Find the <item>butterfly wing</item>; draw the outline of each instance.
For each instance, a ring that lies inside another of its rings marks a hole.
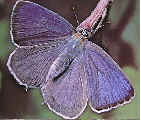
[[[60,78],[54,81],[55,80],[47,80],[46,84],[45,84],[41,87],[41,91],[44,101],[44,103],[48,105],[49,109],[50,109],[57,114],[61,116],[65,119],[74,119],[80,116],[84,110],[87,104],[87,82],[85,78],[84,67],[84,60],[83,56],[79,57],[75,59],[74,59],[69,68]]]
[[[61,40],[57,41],[52,44],[46,44],[41,46],[27,47],[22,48],[18,48],[11,53],[8,60],[7,65],[10,71],[15,78],[21,85],[25,85],[27,87],[39,87],[45,80],[48,73],[48,71],[52,63],[64,49],[65,45],[67,42],[67,40],[65,44],[65,40],[62,41]]]
[[[89,94],[89,105],[91,106],[92,110],[98,113],[99,113],[111,110],[112,108],[116,108],[119,104],[124,104],[128,102],[134,95],[134,90],[127,78],[119,67],[112,59],[107,53],[105,53],[103,49],[94,44],[90,42],[88,43],[86,48],[87,50],[87,65],[86,67],[88,84]]]
[[[60,39],[64,37],[65,36],[71,35],[73,31],[73,28],[71,24],[63,18],[57,14],[41,6],[31,2],[19,0],[15,5],[11,16],[11,35],[12,39],[14,39],[13,43],[17,46],[28,46],[39,45],[44,43],[48,43],[48,41],[54,41],[59,38]]]

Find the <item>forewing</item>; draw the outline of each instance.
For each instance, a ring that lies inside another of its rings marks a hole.
[[[48,43],[48,41],[54,41],[59,38],[60,39],[64,37],[65,36],[71,35],[73,31],[73,28],[71,24],[63,18],[57,14],[37,4],[27,1],[25,1],[19,0],[15,5],[12,12],[11,19],[11,36],[14,41],[13,41],[16,46],[26,46],[39,45],[44,43]]]
[[[111,110],[112,108],[116,108],[118,106],[122,104],[122,105],[129,102],[132,97],[133,99],[134,94],[134,90],[130,83],[125,75],[119,67],[112,59],[107,53],[105,53],[103,49],[94,44],[89,42],[87,45],[86,50],[87,48],[87,63],[86,70],[88,82],[89,96],[89,105],[91,106],[92,110],[98,113],[99,113]]]
[[[74,60],[71,64],[68,70],[58,79],[54,81],[55,80],[47,80],[46,84],[45,84],[41,87],[41,91],[44,101],[44,103],[48,105],[49,109],[50,109],[58,115],[62,116],[65,119],[74,119],[80,116],[84,110],[87,104],[87,82],[85,77],[84,66],[84,60],[83,56],[82,56],[75,59]]]
[[[64,48],[66,43],[63,41],[64,42],[57,41],[55,43],[51,44],[46,44],[41,46],[27,47],[22,48],[18,48],[11,53],[8,60],[7,65],[10,71],[15,78],[19,83],[20,85],[24,85],[27,87],[38,87],[42,84],[43,84],[46,78],[46,76],[48,73],[48,71],[53,61],[54,61]]]

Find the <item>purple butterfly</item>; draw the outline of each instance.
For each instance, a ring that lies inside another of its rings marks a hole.
[[[107,53],[101,48],[88,40],[101,26],[107,12],[107,5],[113,0],[100,0],[97,6],[88,18],[79,25],[75,30],[71,24],[63,18],[57,14],[47,9],[32,2],[19,0],[15,3],[11,17],[11,32],[12,41],[17,48],[10,55],[7,64],[8,68],[11,73],[20,84],[26,86],[26,88],[34,88],[39,87],[41,91],[45,104],[48,105],[49,109],[66,119],[74,119],[80,116],[85,109],[88,103],[93,111],[99,113],[111,110],[111,109],[129,102],[134,95],[134,90],[130,83],[129,83],[128,79],[119,67]]]

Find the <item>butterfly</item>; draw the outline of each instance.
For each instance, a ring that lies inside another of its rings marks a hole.
[[[19,84],[23,85],[27,88],[40,88],[43,99],[45,104],[54,112],[65,119],[74,119],[79,117],[83,113],[88,103],[94,112],[99,113],[105,112],[122,105],[126,103],[129,103],[134,96],[134,90],[127,77],[122,71],[118,65],[102,48],[88,40],[101,27],[107,12],[107,5],[113,0],[100,0],[96,7],[89,17],[80,24],[76,29],[66,20],[62,17],[56,13],[41,6],[33,2],[18,0],[14,6],[11,17],[11,23],[10,30],[12,41],[16,48],[10,55],[8,59],[7,65],[9,70]]]

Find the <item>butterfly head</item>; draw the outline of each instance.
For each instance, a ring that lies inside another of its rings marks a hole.
[[[82,29],[78,29],[77,32],[83,36],[83,37],[87,39],[91,37],[91,31],[87,29],[81,28]]]

